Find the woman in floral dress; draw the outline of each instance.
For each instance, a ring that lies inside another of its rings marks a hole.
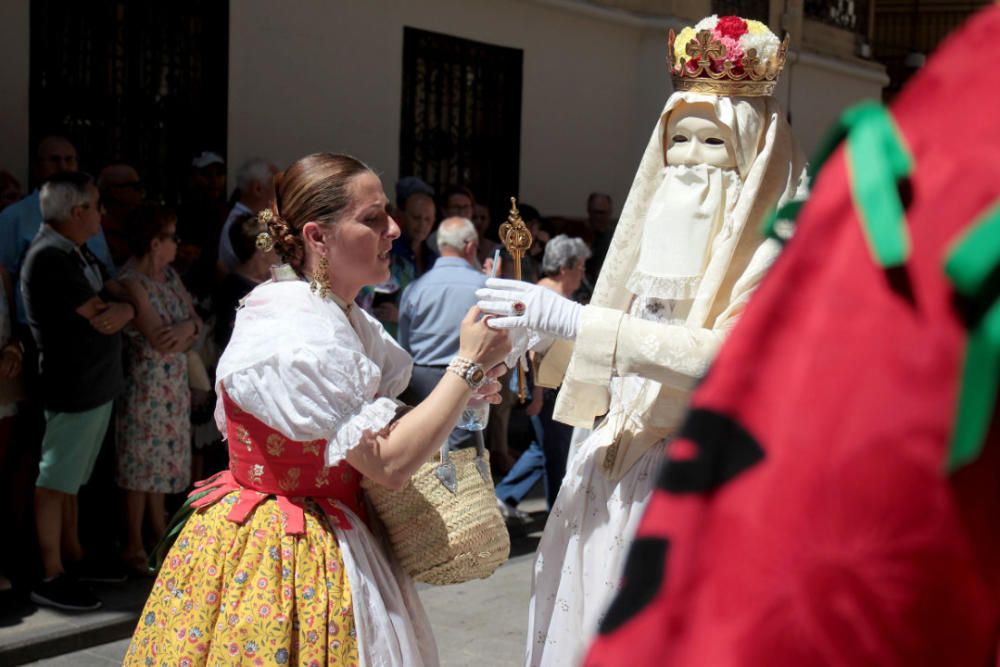
[[[218,364],[216,422],[229,441],[230,469],[198,485],[188,504],[193,510],[165,559],[126,655],[125,665],[257,664],[419,666],[439,664],[435,643],[412,581],[370,529],[361,496],[361,477],[398,489],[437,451],[473,394],[496,403],[499,383],[485,379],[511,349],[506,334],[488,328],[473,308],[461,324],[460,357],[425,401],[409,410],[394,398],[407,386],[413,361],[372,316],[351,304],[362,286],[385,282],[389,273],[389,250],[400,229],[387,213],[388,203],[379,178],[361,162],[343,155],[314,154],[293,163],[280,181],[274,206],[262,212],[270,231],[260,239],[263,247],[272,244],[287,264],[273,269],[273,279],[258,286],[243,300],[230,341]]]
[[[126,389],[119,401],[116,420],[117,438],[117,484],[127,491],[127,514],[128,534],[124,560],[135,569],[144,570],[147,557],[143,539],[143,518],[147,515],[156,542],[165,534],[164,494],[183,492],[190,484],[190,398],[186,352],[194,342],[201,325],[188,294],[175,271],[170,267],[177,250],[176,221],[172,214],[161,208],[150,205],[138,209],[129,216],[127,229],[132,256],[122,268],[119,279],[132,296],[138,312],[126,344]]]

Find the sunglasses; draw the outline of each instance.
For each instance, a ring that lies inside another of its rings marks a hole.
[[[110,188],[116,188],[131,189],[138,192],[142,192],[145,191],[145,187],[144,183],[140,179],[135,181],[125,182],[111,185]]]

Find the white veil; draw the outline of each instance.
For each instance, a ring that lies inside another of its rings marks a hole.
[[[780,250],[776,242],[763,240],[760,230],[765,217],[773,208],[802,195],[807,187],[804,176],[806,161],[776,100],[772,97],[728,97],[689,92],[675,92],[670,96],[655,126],[625,203],[590,304],[627,312],[633,296],[628,286],[633,269],[637,265],[646,212],[663,176],[665,161],[665,130],[669,114],[681,103],[703,102],[712,105],[718,118],[732,132],[737,167],[743,183],[732,213],[732,222],[711,241],[708,263],[686,321],[691,328],[711,327],[716,319],[732,306],[729,297],[738,281],[759,280]],[[594,419],[607,411],[609,403],[608,385],[588,384],[577,375],[570,360],[553,415],[558,421],[589,428]]]

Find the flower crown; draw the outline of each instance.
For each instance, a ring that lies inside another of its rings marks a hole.
[[[729,96],[771,96],[785,62],[788,45],[788,36],[781,42],[764,23],[735,16],[718,17],[714,15],[702,20],[693,27],[685,27],[676,37],[672,28],[669,33],[669,66],[675,90],[708,93]]]

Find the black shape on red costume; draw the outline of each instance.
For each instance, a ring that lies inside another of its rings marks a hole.
[[[613,633],[616,629],[642,611],[656,596],[663,582],[669,545],[669,540],[653,537],[642,537],[634,541],[629,552],[624,571],[621,593],[614,600],[601,623],[599,629],[600,634]]]
[[[691,410],[677,440],[668,446],[668,459],[660,474],[657,487],[675,494],[707,492],[716,489],[763,460],[764,452],[761,446],[747,430],[729,416],[706,409],[700,408]],[[696,447],[697,451],[691,456],[681,456],[680,452],[689,446]]]

